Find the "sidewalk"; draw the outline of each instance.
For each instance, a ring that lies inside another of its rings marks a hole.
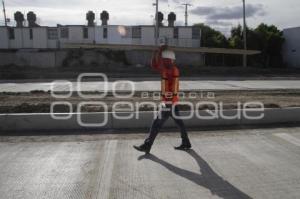
[[[290,89],[300,89],[300,80],[249,80],[245,81],[181,81],[180,88],[181,91],[202,91],[227,90],[267,90]],[[28,92],[36,90],[49,91],[51,88],[52,83],[46,82],[48,83],[0,83],[0,92]],[[122,91],[129,91],[133,89],[138,92],[141,91],[160,91],[160,81],[136,81],[131,84],[123,82],[118,83],[115,88]],[[77,82],[71,82],[71,84],[69,85],[65,83],[63,84],[54,84],[55,91],[66,91],[70,90],[70,85],[72,86],[73,91],[104,91],[104,82],[85,82],[81,83],[79,88]],[[113,82],[108,82],[107,90],[112,92],[113,86]]]
[[[194,149],[188,152],[176,151],[172,148],[180,142],[179,133],[160,134],[153,146],[152,155],[146,156],[134,150],[131,145],[142,143],[145,134],[106,135],[80,135],[0,137],[0,169],[0,190],[1,198],[22,198],[26,199],[53,198],[99,198],[103,199],[112,198],[124,199],[169,198],[179,199],[184,198],[195,199],[204,198],[243,198],[288,199],[297,198],[300,194],[300,158],[300,128],[276,128],[272,129],[237,130],[201,132],[192,132],[190,136]]]

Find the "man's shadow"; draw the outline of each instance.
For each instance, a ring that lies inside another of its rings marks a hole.
[[[205,160],[200,157],[193,149],[186,151],[186,152],[193,157],[196,161],[200,169],[200,173],[198,173],[186,170],[173,165],[151,154],[146,154],[139,157],[138,160],[147,159],[151,160],[163,166],[172,172],[178,175],[191,181],[196,184],[204,187],[210,190],[212,194],[220,197],[226,199],[232,198],[245,199],[250,199],[251,197],[244,193],[217,174],[212,169]]]

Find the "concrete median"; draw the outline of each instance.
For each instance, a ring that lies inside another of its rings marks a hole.
[[[155,112],[123,112],[117,113],[106,112],[102,113],[81,113],[61,114],[63,113],[53,115],[46,113],[18,114],[0,114],[0,132],[36,131],[74,130],[97,129],[136,129],[149,128],[153,119],[157,113]],[[260,119],[252,119],[243,114],[238,115],[241,110],[205,111],[192,112],[184,111],[180,112],[182,116],[191,118],[183,120],[188,128],[211,126],[227,126],[250,125],[275,124],[284,123],[300,123],[300,107],[294,107],[296,108],[269,109],[265,109],[262,111],[251,111],[247,113],[247,116],[256,116],[259,114],[263,113],[263,117]],[[175,127],[173,120],[169,119],[163,127],[170,128]]]

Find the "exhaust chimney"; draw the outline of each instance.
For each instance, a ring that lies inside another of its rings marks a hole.
[[[39,26],[36,22],[36,14],[33,12],[31,11],[27,13],[28,28],[29,27],[38,27]]]
[[[88,11],[86,15],[86,19],[88,22],[88,26],[94,26],[95,24],[94,23],[95,17],[95,13],[91,11]]]
[[[109,13],[108,12],[104,10],[100,15],[100,18],[102,22],[102,26],[109,24],[107,22],[109,19]]]
[[[163,22],[164,16],[162,12],[158,12],[158,24],[159,26],[163,26]]]
[[[176,20],[176,14],[174,12],[170,12],[168,16],[168,26],[170,27],[174,27],[174,24]]]
[[[14,18],[17,24],[16,23],[16,27],[23,27],[23,23],[25,19],[24,20],[24,15],[19,11],[18,11],[14,14]]]

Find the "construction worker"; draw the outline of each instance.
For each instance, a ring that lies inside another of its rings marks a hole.
[[[139,151],[149,153],[156,137],[159,131],[170,116],[174,119],[175,123],[179,126],[181,134],[182,142],[180,146],[174,148],[177,150],[186,150],[191,148],[191,144],[189,140],[188,135],[186,131],[185,126],[182,120],[173,116],[180,116],[180,115],[177,103],[179,99],[178,95],[179,85],[179,70],[175,64],[175,53],[168,49],[167,45],[162,45],[159,50],[154,52],[151,62],[151,66],[161,74],[161,94],[162,98],[161,107],[158,115],[156,119],[154,120],[150,129],[149,136],[145,140],[143,144],[139,146],[134,146],[135,149]]]

